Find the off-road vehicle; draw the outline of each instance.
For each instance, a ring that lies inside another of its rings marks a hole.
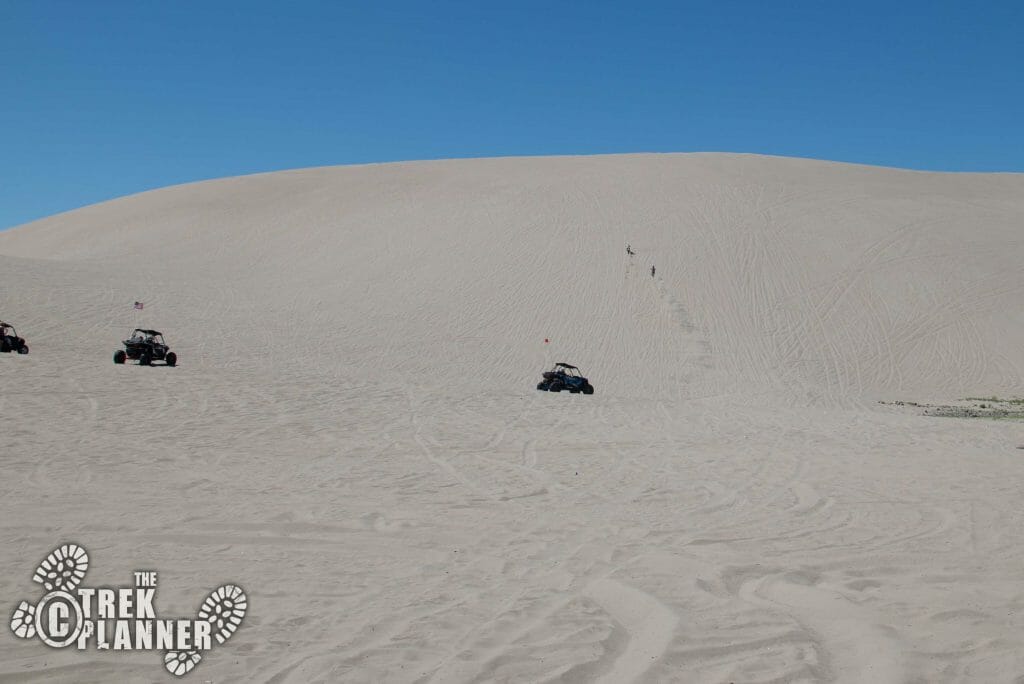
[[[16,352],[20,354],[28,354],[29,349],[24,339],[18,336],[14,327],[7,323],[0,321],[0,352],[7,353],[12,352]]]
[[[123,343],[125,348],[114,353],[113,360],[115,364],[123,364],[129,359],[138,361],[140,365],[151,365],[153,361],[164,361],[167,366],[175,366],[177,359],[176,354],[170,351],[161,333],[155,330],[141,329],[135,329]]]
[[[594,388],[575,366],[564,363],[556,363],[552,370],[544,372],[542,381],[537,386],[538,390],[554,392],[561,392],[563,389],[573,393],[594,394]]]

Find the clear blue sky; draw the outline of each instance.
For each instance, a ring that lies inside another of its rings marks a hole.
[[[128,193],[192,180],[307,166],[446,157],[670,151],[737,151],[821,158],[924,169],[1024,171],[1024,1],[949,1],[718,0],[653,2],[432,0],[344,2],[176,0],[0,0],[0,228]]]

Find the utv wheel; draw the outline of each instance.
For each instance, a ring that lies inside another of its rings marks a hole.
[[[126,354],[124,350],[119,350],[114,353],[113,358],[113,362],[116,364],[124,364],[126,360]]]
[[[29,348],[26,344],[22,344],[23,345],[19,348],[18,353],[24,355],[29,353]]]
[[[11,347],[5,338],[0,338],[0,353],[7,353],[11,351]]]
[[[173,367],[176,363],[177,358],[175,352],[167,352],[165,359],[166,365]]]
[[[594,389],[592,385],[587,384],[587,385],[583,387],[582,392],[587,395],[591,395],[594,393]]]
[[[151,357],[147,352],[141,356],[139,361],[139,365],[146,366],[150,366],[152,361]]]
[[[564,385],[559,382],[554,382],[549,387],[549,391],[554,392],[560,392],[564,389]]]

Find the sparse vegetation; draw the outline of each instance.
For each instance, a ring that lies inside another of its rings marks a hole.
[[[984,402],[1017,405],[1024,405],[1024,399],[1020,398],[1007,399],[1003,399],[993,396],[991,397],[969,397],[963,400],[964,401]]]
[[[973,405],[939,404],[928,404],[908,401],[878,402],[886,405],[912,407],[923,410],[923,415],[942,417],[965,418],[983,418],[1007,420],[1024,420],[1024,399],[1001,399],[997,397],[984,398],[976,397],[970,397],[960,401],[965,402],[973,402]]]

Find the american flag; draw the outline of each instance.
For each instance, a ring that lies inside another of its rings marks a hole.
[[[139,301],[135,301],[134,303],[134,307],[133,308],[137,310],[141,310],[145,307],[143,303]]]

